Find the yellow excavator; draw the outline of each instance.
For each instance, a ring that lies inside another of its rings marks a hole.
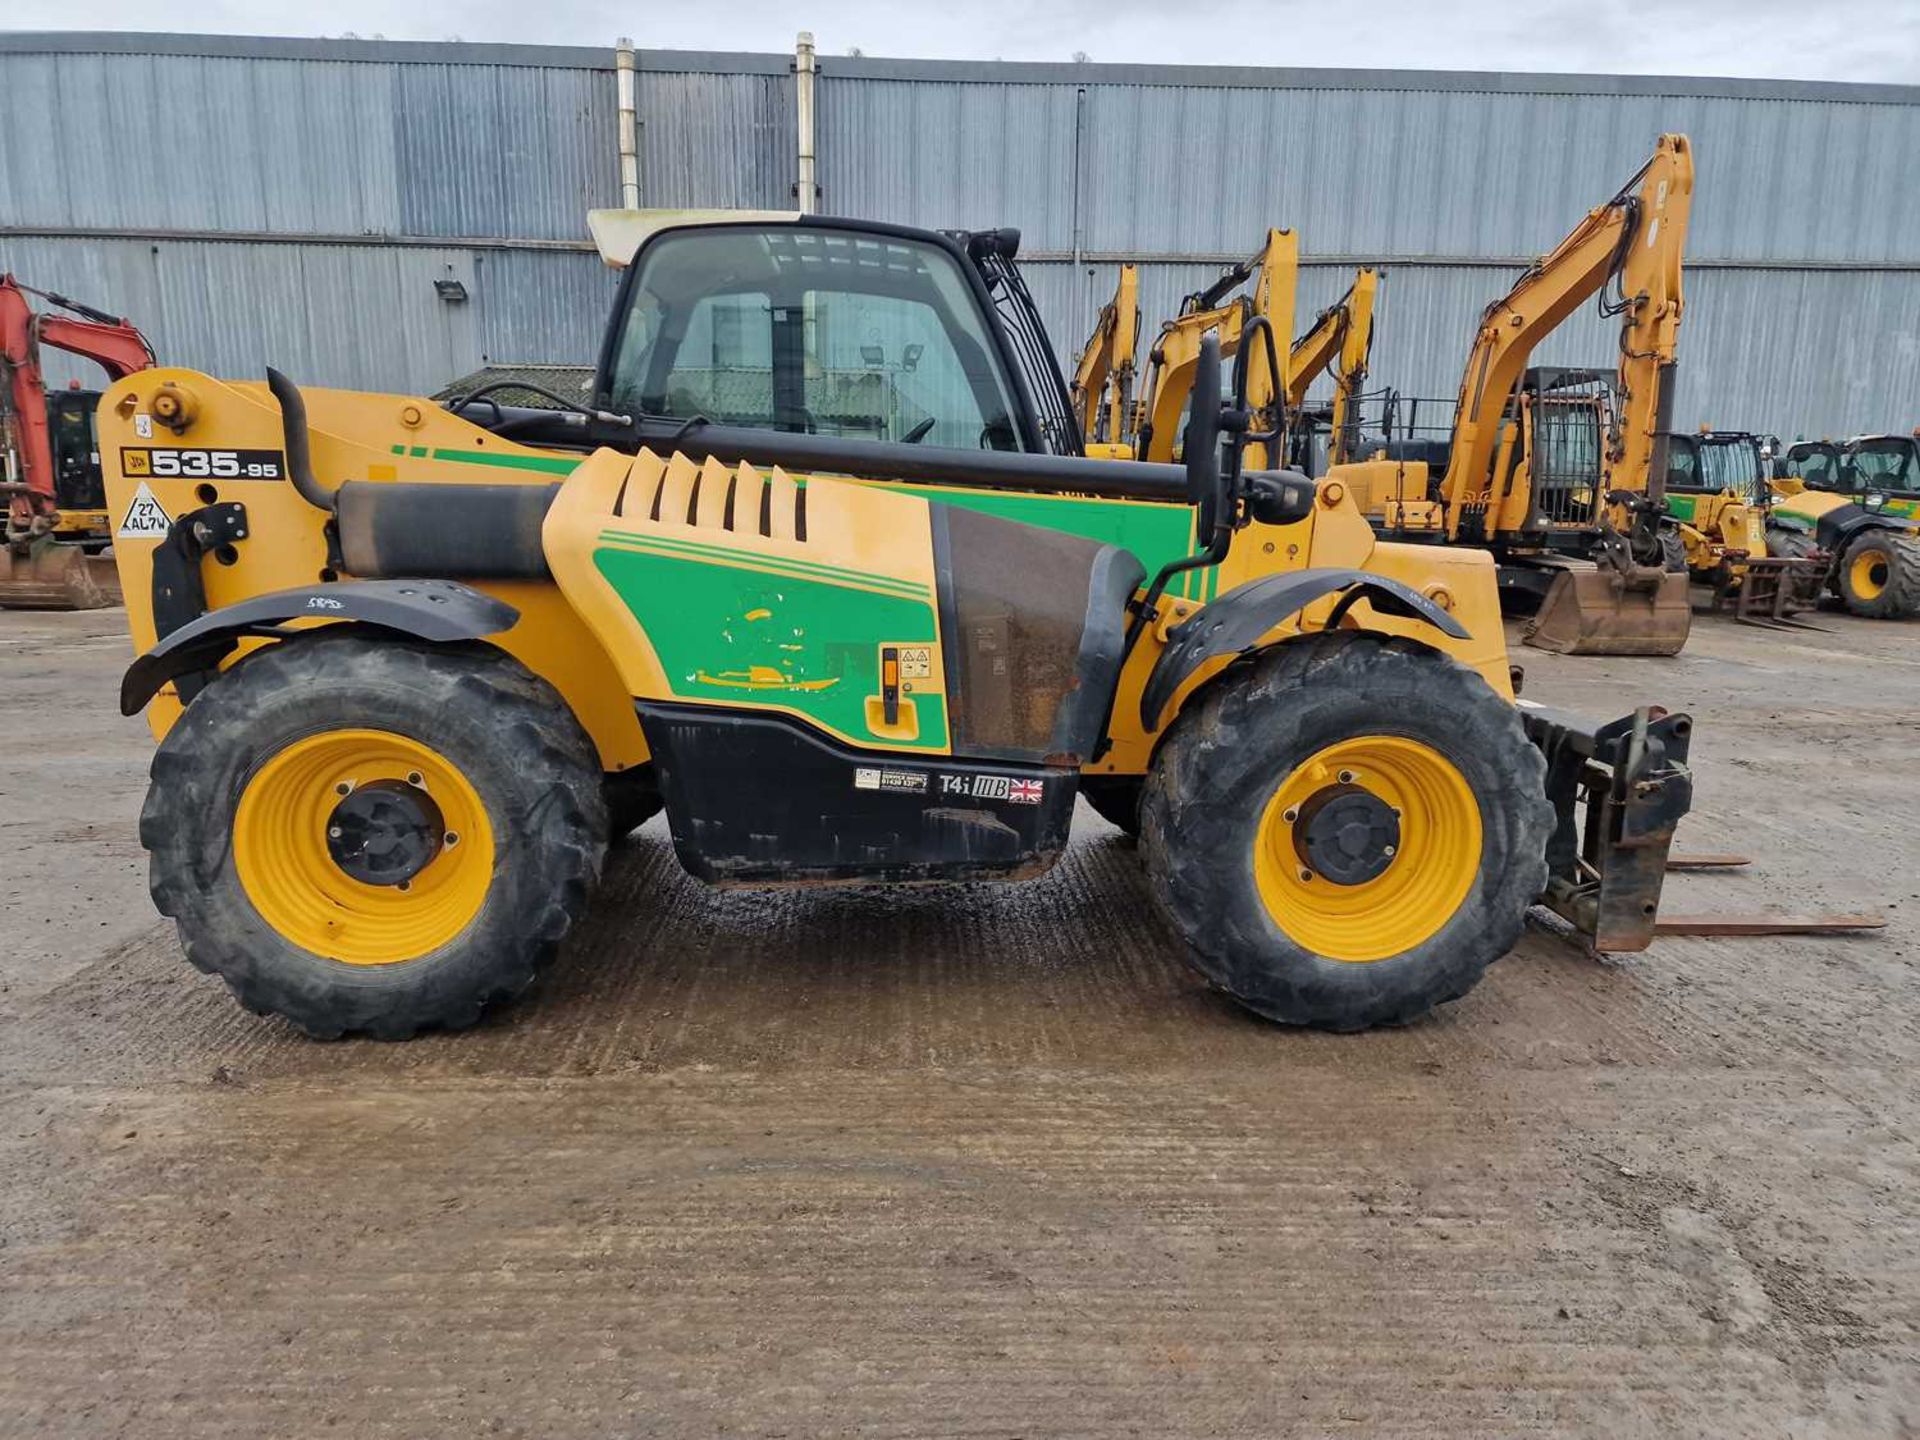
[[[1181,420],[1187,409],[1207,336],[1215,335],[1222,359],[1236,359],[1247,336],[1264,331],[1269,338],[1291,334],[1298,269],[1298,237],[1292,230],[1270,229],[1260,250],[1245,261],[1227,268],[1208,288],[1185,297],[1179,315],[1163,324],[1150,354],[1150,371],[1137,425],[1129,438],[1134,458],[1165,464],[1174,458]],[[1273,345],[1252,345],[1247,358],[1249,404],[1254,432],[1278,432],[1283,418],[1279,413],[1283,377]],[[1255,440],[1248,454],[1263,465],[1280,457],[1268,455],[1266,445]]]
[[[1167,462],[1175,457],[1178,424],[1191,394],[1203,339],[1212,332],[1225,360],[1236,359],[1247,335],[1267,326],[1267,335],[1285,335],[1292,329],[1299,243],[1291,230],[1271,229],[1258,253],[1228,269],[1208,288],[1185,297],[1179,314],[1162,325],[1150,354],[1144,396],[1133,398],[1140,319],[1137,270],[1123,265],[1114,296],[1104,308],[1078,358],[1072,395],[1090,456]],[[1287,434],[1306,434],[1304,402],[1310,385],[1338,361],[1336,389],[1329,409],[1320,418],[1327,426],[1327,456],[1332,464],[1352,458],[1360,394],[1366,378],[1380,271],[1363,267],[1340,299],[1322,311],[1281,361],[1263,342],[1248,352],[1250,396],[1261,422],[1271,429],[1277,407],[1284,408]],[[1274,386],[1273,369],[1283,370],[1283,384]]]
[[[1344,464],[1357,457],[1359,404],[1369,368],[1374,310],[1381,272],[1364,266],[1356,271],[1354,282],[1338,300],[1320,313],[1312,327],[1293,343],[1288,362],[1286,389],[1289,423],[1289,444],[1295,466],[1314,474],[1314,439],[1324,423],[1326,464]],[[1306,412],[1305,403],[1308,388],[1338,360],[1332,401],[1324,411]]]
[[[1539,603],[1525,639],[1540,648],[1571,653],[1669,655],[1681,649],[1691,626],[1686,574],[1671,571],[1662,518],[1677,334],[1682,312],[1682,260],[1693,186],[1693,157],[1687,137],[1668,133],[1636,176],[1485,309],[1463,376],[1448,438],[1382,445],[1369,460],[1330,468],[1329,477],[1350,483],[1383,538],[1488,547],[1499,562],[1503,595]],[[1617,372],[1532,367],[1530,359],[1539,343],[1589,299],[1621,324]]]
[[[1133,389],[1140,322],[1137,266],[1125,263],[1120,270],[1114,297],[1102,310],[1092,335],[1080,353],[1071,387],[1070,399],[1081,428],[1087,455],[1096,458],[1132,458],[1132,450],[1125,440],[1132,424]]]

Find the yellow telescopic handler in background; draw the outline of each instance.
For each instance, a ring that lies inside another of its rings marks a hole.
[[[446,403],[156,369],[122,379],[103,398],[98,422],[112,508],[165,516],[164,531],[117,547],[136,652],[121,697],[159,739],[141,825],[154,895],[196,966],[222,977],[243,1004],[322,1036],[463,1026],[530,984],[589,906],[609,841],[662,807],[683,867],[720,886],[1018,880],[1045,873],[1065,848],[1075,799],[1088,777],[1134,784],[1145,874],[1192,966],[1248,1008],[1279,1021],[1343,1030],[1407,1021],[1468,991],[1544,902],[1602,950],[1638,950],[1652,937],[1670,839],[1690,803],[1689,718],[1647,706],[1598,726],[1517,699],[1486,552],[1381,541],[1346,488],[1245,461],[1281,442],[1248,401],[1251,371],[1281,372],[1273,326],[1249,319],[1224,401],[1217,336],[1200,340],[1180,465],[1093,460],[1015,259],[1018,232],[942,233],[823,216],[614,212],[593,217],[602,252],[626,268],[590,402],[527,411],[481,389]]]

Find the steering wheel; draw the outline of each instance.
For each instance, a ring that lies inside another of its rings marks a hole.
[[[901,443],[910,444],[916,444],[920,442],[929,434],[936,424],[937,417],[929,416],[913,427],[903,438]]]

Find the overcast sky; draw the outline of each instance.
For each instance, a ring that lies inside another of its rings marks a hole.
[[[1880,81],[1920,84],[1920,0],[1411,0],[1374,0],[1365,6],[1261,0],[957,0],[930,6],[895,0],[709,0],[705,3],[597,3],[593,0],[431,0],[337,0],[298,8],[265,0],[205,0],[188,10],[168,12],[142,0],[8,0],[4,28],[149,30],[170,19],[178,29],[243,34],[318,34],[608,45],[625,33],[643,48],[789,51],[797,29],[811,29],[824,56],[858,48],[869,56],[1068,61],[1080,50],[1093,61],[1608,72]]]

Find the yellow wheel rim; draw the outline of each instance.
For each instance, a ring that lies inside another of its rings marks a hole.
[[[1254,868],[1257,886],[1274,923],[1301,947],[1330,959],[1347,962],[1373,962],[1407,951],[1437,934],[1467,897],[1479,872],[1483,840],[1479,808],[1469,783],[1452,762],[1431,747],[1407,738],[1381,735],[1352,738],[1321,749],[1283,779],[1264,808],[1255,841]],[[1350,800],[1346,812],[1378,816],[1381,826],[1367,843],[1367,866],[1378,871],[1354,883],[1340,883],[1312,867],[1309,843],[1324,843],[1326,832],[1318,829],[1334,800]]]
[[[1876,599],[1885,589],[1889,574],[1888,560],[1884,553],[1876,549],[1866,549],[1855,556],[1849,567],[1849,585],[1855,596],[1863,600]]]
[[[494,857],[493,834],[480,797],[458,769],[429,746],[396,733],[367,729],[329,731],[294,742],[269,757],[248,780],[235,813],[232,853],[239,880],[255,910],[280,936],[308,951],[353,965],[390,965],[426,955],[459,935],[480,911],[490,887]],[[365,867],[357,852],[341,856],[358,833],[365,807],[391,798],[407,808],[417,867],[401,866],[378,884],[349,873],[349,866]]]

